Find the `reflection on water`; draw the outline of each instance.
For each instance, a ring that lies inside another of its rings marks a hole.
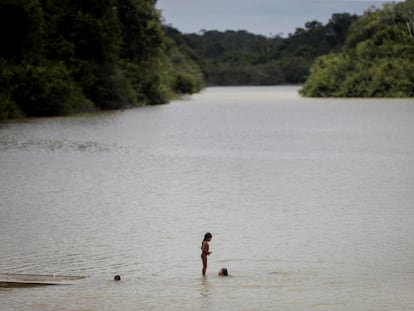
[[[212,310],[211,302],[211,298],[210,297],[212,294],[212,290],[211,289],[212,285],[209,283],[207,278],[203,278],[201,282],[200,288],[201,302],[201,310]]]
[[[80,117],[43,119],[3,124],[0,128],[0,229],[0,273],[25,273],[83,275],[89,276],[72,286],[25,289],[0,289],[1,309],[10,310],[166,310],[252,310],[409,310],[414,308],[414,209],[414,174],[414,107],[411,100],[327,99],[301,99],[294,87],[242,88],[211,88],[186,100],[168,105]],[[200,242],[206,231],[213,232],[207,278],[201,278]],[[219,278],[216,272],[222,267],[229,268],[231,278]],[[121,283],[112,281],[115,274],[122,275]]]

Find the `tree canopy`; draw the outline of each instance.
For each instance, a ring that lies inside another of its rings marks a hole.
[[[199,91],[203,84],[201,71],[183,54],[172,43],[166,36],[162,28],[160,12],[155,9],[155,0],[0,0],[0,37],[2,41],[0,48],[0,119],[4,119],[22,116],[41,116],[64,115],[71,113],[99,109],[115,109],[140,105],[164,104],[176,94]],[[186,65],[178,71],[176,62]]]
[[[363,97],[414,97],[414,0],[407,0],[399,3],[389,3],[380,9],[373,8],[367,11],[352,24],[344,48],[338,53],[332,53],[319,57],[311,68],[310,75],[306,81],[301,92],[304,96]]]

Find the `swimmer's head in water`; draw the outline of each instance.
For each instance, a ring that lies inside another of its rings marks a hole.
[[[228,276],[228,272],[227,268],[221,268],[219,271],[218,275],[221,276]]]
[[[120,281],[121,279],[120,275],[115,275],[114,277],[114,281]]]

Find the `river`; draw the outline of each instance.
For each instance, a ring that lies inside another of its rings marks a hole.
[[[0,124],[0,273],[26,273],[88,276],[72,285],[25,288],[0,288],[0,310],[345,310],[349,311],[388,310],[414,310],[414,103],[412,99],[305,99],[297,95],[297,86],[281,87],[216,87],[167,105],[62,118],[45,118]],[[206,278],[201,277],[200,247],[203,236],[208,230],[213,234]],[[220,267],[228,267],[229,277],[217,277]],[[115,274],[121,275],[121,282],[112,281]]]

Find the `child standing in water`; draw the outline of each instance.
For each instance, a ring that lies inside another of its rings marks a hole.
[[[212,238],[212,234],[209,232],[207,232],[204,236],[204,238],[202,242],[201,249],[202,250],[201,257],[203,265],[202,271],[202,275],[205,276],[207,267],[207,256],[211,254],[211,253],[209,250],[209,242],[210,242]]]

